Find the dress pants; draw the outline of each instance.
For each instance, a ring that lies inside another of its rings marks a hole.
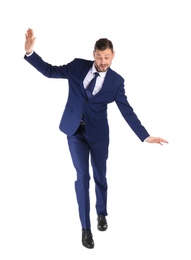
[[[86,137],[86,132],[85,125],[81,124],[76,132],[73,136],[67,138],[73,164],[76,170],[77,176],[75,183],[75,189],[77,200],[79,212],[80,221],[81,221],[82,228],[87,229],[91,228],[90,213],[90,207],[89,184],[90,179],[89,162],[91,162],[93,172],[93,176],[95,184],[96,204],[96,209],[97,215],[107,215],[107,187],[106,168],[106,164],[108,156],[108,151],[109,139],[96,142],[89,142]]]

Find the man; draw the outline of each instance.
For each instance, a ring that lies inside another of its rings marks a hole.
[[[114,71],[110,67],[115,54],[112,42],[104,37],[95,42],[93,54],[94,60],[75,59],[66,65],[54,66],[44,61],[33,49],[35,41],[34,33],[32,29],[28,29],[25,35],[25,49],[26,53],[24,59],[27,61],[41,73],[48,78],[62,78],[68,80],[69,88],[68,98],[60,123],[60,130],[67,135],[68,144],[74,166],[76,170],[77,176],[75,183],[75,188],[82,230],[82,244],[87,248],[94,248],[94,242],[91,230],[90,213],[89,182],[90,178],[89,169],[89,159],[91,155],[91,164],[93,171],[93,176],[95,183],[97,221],[97,229],[104,232],[108,227],[106,216],[108,215],[107,210],[107,189],[106,164],[108,156],[109,136],[109,127],[107,117],[107,105],[112,102],[116,103],[123,117],[130,127],[142,142],[163,144],[168,142],[161,137],[151,137],[140,121],[127,100],[124,87],[124,79]],[[92,79],[97,80],[91,90]]]

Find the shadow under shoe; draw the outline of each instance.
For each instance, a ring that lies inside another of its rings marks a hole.
[[[100,214],[97,218],[97,222],[98,221],[97,227],[99,231],[103,231],[107,230],[108,226],[107,221],[105,216],[101,215]]]
[[[91,229],[85,230],[87,229],[82,229],[82,245],[87,248],[91,249],[95,247],[94,246],[93,236],[91,232]]]

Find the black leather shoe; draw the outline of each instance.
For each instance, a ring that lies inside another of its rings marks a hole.
[[[94,248],[94,244],[93,237],[91,231],[91,229],[85,230],[87,229],[82,229],[82,242],[83,246],[90,249]]]
[[[105,216],[101,215],[100,214],[97,218],[97,222],[98,221],[97,227],[99,231],[103,231],[107,230],[108,226],[107,221]]]

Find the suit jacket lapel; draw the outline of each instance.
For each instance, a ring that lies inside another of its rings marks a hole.
[[[84,80],[88,72],[92,66],[94,61],[89,61],[88,60],[87,65],[82,71],[80,76],[81,88],[83,94],[86,98],[86,94],[85,89],[83,83]]]

